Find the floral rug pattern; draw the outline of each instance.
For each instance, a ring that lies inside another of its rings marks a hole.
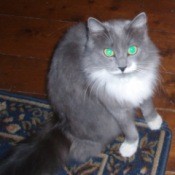
[[[143,120],[137,117],[136,124],[139,131],[140,139],[139,146],[138,150],[136,154],[130,158],[125,158],[121,157],[118,151],[120,146],[124,139],[122,136],[118,137],[110,144],[106,148],[106,150],[97,157],[92,158],[88,161],[84,163],[80,164],[76,162],[71,162],[65,167],[60,171],[56,174],[67,175],[103,175],[101,174],[110,175],[163,175],[165,170],[169,149],[171,138],[171,133],[168,128],[165,122],[160,131],[153,131],[149,130]],[[29,97],[18,95],[11,94],[4,92],[0,92],[0,157],[3,157],[10,147],[16,144],[22,140],[28,137],[37,131],[39,127],[49,116],[54,115],[50,107],[47,102],[47,101]]]

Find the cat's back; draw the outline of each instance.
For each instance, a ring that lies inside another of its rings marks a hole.
[[[53,56],[49,73],[48,78],[48,88],[49,96],[51,97],[51,101],[55,99],[55,96],[59,96],[64,95],[64,97],[64,99],[67,94],[63,92],[71,91],[70,92],[81,87],[83,83],[84,78],[81,72],[81,61],[83,53],[84,53],[85,47],[87,40],[87,31],[86,26],[84,23],[80,23],[76,25],[75,25],[69,29],[58,44],[53,55]]]
[[[59,42],[55,51],[55,54],[59,53],[59,55],[64,54],[64,58],[66,53],[66,56],[69,53],[74,55],[76,52],[76,54],[80,54],[85,49],[85,45],[87,41],[87,32],[86,25],[83,23],[78,23],[70,28],[66,33],[60,42]]]
[[[85,47],[87,40],[87,32],[86,25],[83,23],[78,23],[70,28],[62,38],[57,45],[54,52],[51,64],[49,75],[49,85],[55,83],[55,79],[57,79],[56,83],[57,82],[61,79],[63,78],[63,73],[67,80],[70,75],[70,74],[76,76],[77,72],[79,72],[80,66],[81,55],[84,53]]]
[[[83,23],[79,23],[75,25],[70,28],[67,32],[64,39],[65,40],[68,42],[73,42],[78,43],[80,42],[82,44],[86,42],[87,40],[87,28],[85,24]]]

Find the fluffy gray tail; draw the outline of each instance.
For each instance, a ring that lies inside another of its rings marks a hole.
[[[59,169],[65,162],[68,156],[70,146],[70,142],[64,135],[58,127],[54,127],[51,129],[46,131],[30,141],[30,142],[26,143],[22,143],[15,147],[13,153],[1,163],[0,168],[0,175],[51,175]]]

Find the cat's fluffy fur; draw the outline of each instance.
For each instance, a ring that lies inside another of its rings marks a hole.
[[[88,19],[87,25],[80,23],[70,29],[58,45],[53,56],[51,67],[48,78],[48,89],[50,101],[56,114],[47,127],[45,131],[41,134],[32,143],[20,145],[16,152],[1,168],[0,172],[5,172],[9,175],[30,175],[51,174],[56,170],[57,165],[70,159],[75,159],[79,161],[85,160],[90,156],[94,156],[101,152],[106,145],[117,136],[122,133],[125,135],[125,140],[122,144],[119,150],[122,156],[126,157],[130,157],[136,152],[139,142],[139,138],[137,130],[134,124],[135,108],[140,107],[148,125],[152,130],[161,128],[162,119],[155,110],[151,99],[157,83],[158,77],[159,56],[156,48],[148,36],[147,31],[147,18],[145,13],[141,13],[132,20],[113,20],[106,22],[101,22],[93,18]],[[127,50],[132,45],[137,46],[138,50],[135,55],[128,55]],[[115,52],[115,56],[109,57],[105,56],[103,49],[110,48]]]

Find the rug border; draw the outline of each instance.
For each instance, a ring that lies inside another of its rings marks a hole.
[[[164,175],[165,173],[168,161],[169,154],[172,140],[171,137],[172,139],[172,132],[168,127],[168,125],[164,125],[162,129],[165,133],[166,137],[164,137],[164,143],[162,147],[162,151],[163,150],[165,151],[161,153],[159,157],[159,162],[156,173],[155,175]],[[166,157],[163,155],[167,155]]]
[[[51,108],[47,99],[41,99],[36,97],[32,97],[27,95],[24,95],[16,93],[9,92],[2,90],[0,90],[0,97],[5,99],[9,99],[10,101],[10,99],[18,102],[19,101],[18,97],[19,99],[20,97],[20,102],[28,103],[29,104],[38,105],[40,107],[44,107],[48,109],[50,109]]]
[[[158,146],[156,151],[154,160],[153,161],[153,165],[151,170],[151,174],[149,175],[164,175],[165,173],[168,161],[169,153],[172,139],[172,132],[168,127],[167,123],[165,121],[162,126],[159,138]],[[136,126],[141,126],[147,128],[149,128],[142,118],[137,118],[136,122],[135,120]],[[158,151],[161,154],[156,155]],[[165,158],[164,155],[167,155]],[[164,150],[164,152],[161,151]]]

